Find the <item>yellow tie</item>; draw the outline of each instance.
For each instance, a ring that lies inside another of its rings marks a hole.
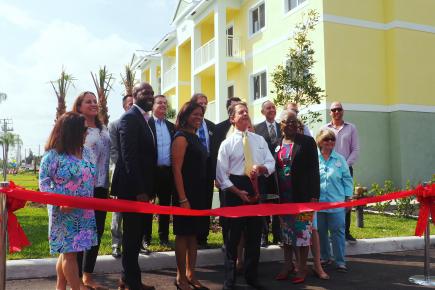
[[[249,176],[253,166],[252,154],[251,149],[249,145],[248,134],[248,132],[245,132],[244,131],[242,140],[243,144],[243,149],[245,160],[245,175]]]

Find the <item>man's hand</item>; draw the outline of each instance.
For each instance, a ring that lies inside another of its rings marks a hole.
[[[142,194],[138,194],[136,197],[137,202],[138,201],[145,202],[149,202],[150,199],[148,194],[144,193],[140,193]]]
[[[248,192],[244,190],[238,190],[238,192],[236,193],[239,197],[241,199],[245,202],[248,203],[250,203],[250,199],[248,197]]]
[[[182,203],[180,203],[180,207],[182,208],[185,208],[190,209],[190,207],[191,209],[190,204],[188,200]]]

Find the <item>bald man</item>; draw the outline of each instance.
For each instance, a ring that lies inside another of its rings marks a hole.
[[[356,127],[354,124],[344,121],[344,109],[341,103],[335,100],[330,106],[330,110],[331,122],[323,126],[322,129],[326,128],[331,130],[335,133],[336,137],[336,142],[334,150],[345,157],[346,160],[349,167],[350,172],[353,178],[353,166],[356,162],[359,156],[359,152],[360,150],[358,132]],[[346,221],[345,234],[346,240],[350,243],[356,243],[356,239],[351,235],[350,230],[351,216],[350,211],[350,207],[346,214]]]

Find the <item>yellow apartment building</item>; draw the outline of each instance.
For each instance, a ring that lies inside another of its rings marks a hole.
[[[261,122],[260,106],[265,100],[274,98],[270,74],[277,65],[285,62],[294,26],[300,21],[308,9],[316,9],[320,15],[320,21],[316,29],[310,36],[314,43],[316,63],[314,70],[319,86],[323,88],[327,96],[321,105],[310,108],[323,113],[324,124],[329,120],[329,104],[336,100],[341,101],[345,109],[345,119],[357,125],[359,131],[361,147],[360,159],[355,168],[356,182],[366,185],[392,178],[397,186],[405,185],[407,178],[414,183],[430,179],[435,170],[435,0],[202,0],[194,1],[179,0],[172,22],[173,30],[164,36],[152,49],[153,53],[137,58],[136,64],[141,74],[141,79],[150,82],[157,92],[166,95],[174,108],[178,109],[194,92],[204,92],[210,101],[205,117],[217,123],[227,118],[225,102],[228,97],[237,96],[248,102],[253,123]],[[319,123],[311,127],[315,134]]]

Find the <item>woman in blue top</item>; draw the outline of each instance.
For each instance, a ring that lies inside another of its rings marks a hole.
[[[316,139],[319,150],[320,192],[319,202],[341,202],[349,199],[353,193],[353,181],[348,166],[344,157],[333,150],[335,145],[335,136],[334,132],[328,129],[323,129],[317,135]],[[334,209],[324,210],[318,212],[317,220],[318,224],[318,231],[320,238],[320,248],[322,262],[330,264],[331,258],[330,239],[331,241],[337,270],[344,273],[347,272],[346,262],[344,258],[345,254],[345,208],[338,208]]]
[[[85,118],[76,113],[69,112],[62,115],[57,121],[51,133],[45,148],[46,152],[41,160],[39,176],[39,186],[42,191],[81,197],[92,197],[95,183],[95,167],[90,158],[90,151],[84,148],[84,140],[86,135]],[[56,289],[66,289],[67,282],[73,290],[85,289],[79,277],[77,259],[77,253],[89,249],[97,244],[97,238],[95,218],[93,210],[73,208],[66,206],[56,206],[48,205],[49,223],[49,242],[51,254],[60,253],[56,267],[57,277]]]

